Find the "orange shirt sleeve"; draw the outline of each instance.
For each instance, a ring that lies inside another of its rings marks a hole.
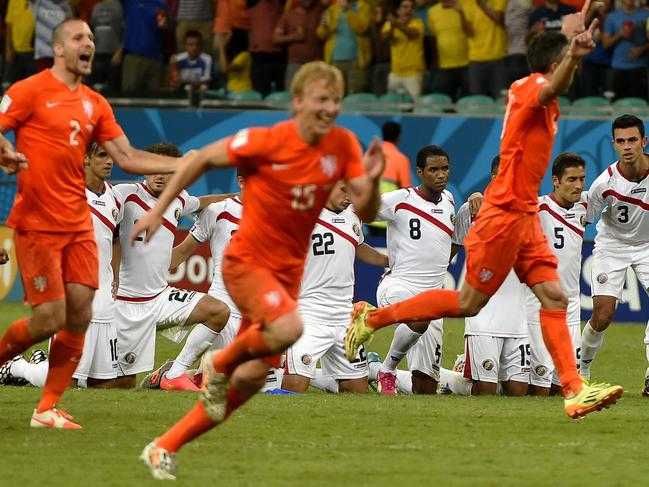
[[[14,129],[27,120],[31,115],[33,111],[33,100],[34,94],[27,83],[23,82],[19,82],[13,84],[4,95],[0,104],[0,125],[7,131]]]
[[[361,176],[365,174],[365,170],[362,163],[362,149],[360,144],[356,137],[350,132],[344,129],[340,147],[344,147],[348,150],[345,159],[345,165],[342,175],[345,180],[349,180]]]
[[[103,96],[99,96],[98,102],[99,112],[98,123],[94,136],[98,143],[113,140],[125,134],[117,122],[114,115],[112,108],[108,102]]]
[[[228,139],[227,146],[228,160],[237,167],[256,166],[269,161],[268,155],[273,151],[269,146],[272,139],[269,128],[257,127],[242,129]]]

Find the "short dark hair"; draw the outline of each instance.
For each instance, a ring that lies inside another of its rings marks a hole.
[[[428,145],[419,150],[416,156],[416,166],[422,170],[425,168],[427,159],[431,157],[439,156],[444,157],[450,162],[450,158],[444,149],[436,145]]]
[[[563,152],[558,155],[554,160],[552,166],[552,175],[560,179],[564,175],[566,169],[572,167],[586,167],[586,162],[579,154],[572,152]]]
[[[500,156],[496,155],[492,160],[491,164],[490,173],[492,177],[496,175],[498,172],[500,164]]]
[[[393,121],[389,121],[384,123],[382,127],[382,137],[384,141],[391,142],[396,142],[400,135],[401,131],[401,127],[399,123]]]
[[[539,73],[544,74],[548,72],[552,64],[560,61],[563,50],[568,44],[568,38],[560,32],[549,31],[539,33],[534,36],[529,43],[527,49],[527,59],[529,68],[532,73]]]
[[[91,140],[89,144],[88,145],[86,152],[86,158],[89,159],[93,158],[99,151],[101,147],[100,146],[95,140]]]
[[[160,155],[172,157],[182,157],[182,153],[179,147],[169,142],[161,142],[149,145],[145,150],[148,152]]]
[[[203,38],[203,37],[200,31],[196,30],[189,30],[184,34],[183,38],[183,42],[189,38],[198,38],[201,42]]]
[[[84,20],[77,18],[69,18],[64,20],[55,26],[52,32],[50,40],[51,42],[51,46],[53,47],[55,43],[63,43],[63,38],[62,40],[63,35],[62,33],[64,28],[68,23],[77,22],[85,22]]]
[[[613,121],[612,128],[612,137],[615,138],[614,134],[616,129],[622,129],[626,128],[637,127],[639,131],[641,137],[645,137],[645,129],[643,121],[634,115],[629,114],[625,114],[618,117]]]

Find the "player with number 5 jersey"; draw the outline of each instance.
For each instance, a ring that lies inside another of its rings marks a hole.
[[[54,67],[11,85],[0,103],[0,132],[14,131],[16,148],[4,136],[0,136],[0,168],[6,173],[18,173],[18,190],[8,223],[15,230],[14,239],[26,297],[33,309],[33,316],[13,322],[0,340],[0,364],[56,333],[58,333],[50,351],[50,366],[42,397],[32,417],[31,426],[79,429],[68,414],[55,407],[66,388],[81,356],[85,333],[92,315],[92,299],[98,284],[98,256],[85,190],[84,157],[91,139],[100,143],[116,163],[126,171],[143,174],[174,172],[177,163],[174,159],[147,154],[132,147],[117,123],[108,102],[99,94],[81,83],[82,78],[90,74],[95,49],[92,31],[82,20],[66,20],[55,28],[52,37]]]
[[[216,142],[189,156],[160,197],[157,205],[135,225],[131,239],[137,238],[147,231],[146,240],[159,228],[164,211],[180,191],[211,167],[238,166],[246,178],[243,213],[239,229],[232,239],[223,258],[223,277],[227,290],[243,316],[239,333],[233,342],[221,351],[205,358],[203,390],[199,402],[180,422],[144,449],[141,457],[156,478],[175,479],[175,452],[184,444],[222,422],[264,385],[269,366],[279,367],[280,355],[301,336],[303,324],[297,309],[297,298],[312,230],[336,181],[344,178],[352,203],[362,220],[371,222],[378,208],[378,182],[385,164],[380,144],[374,140],[363,157],[359,142],[350,131],[333,125],[341,107],[344,85],[341,71],[322,62],[311,62],[302,66],[295,75],[291,87],[294,117],[271,127],[243,129],[233,136]]]

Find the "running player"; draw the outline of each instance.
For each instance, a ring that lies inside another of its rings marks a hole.
[[[624,390],[619,386],[584,384],[577,370],[566,320],[567,299],[560,287],[556,258],[549,249],[538,218],[538,188],[549,162],[559,114],[557,97],[568,89],[581,59],[593,50],[595,45],[592,36],[597,20],[570,41],[563,34],[545,31],[534,37],[528,47],[527,55],[532,74],[513,83],[509,92],[500,150],[501,166],[498,176],[490,183],[478,216],[465,241],[467,252],[467,277],[460,292],[449,290],[432,290],[392,306],[375,310],[367,303],[357,303],[346,339],[347,356],[352,359],[358,346],[366,341],[376,330],[396,322],[476,315],[500,286],[513,267],[521,281],[529,285],[541,302],[540,319],[544,340],[559,375],[563,387],[565,412],[572,418],[577,418],[615,403]],[[577,16],[583,20],[584,10]]]
[[[447,153],[440,147],[429,144],[418,151],[416,158],[416,171],[421,183],[418,187],[396,190],[382,195],[378,219],[387,222],[387,242],[390,265],[390,271],[381,281],[377,289],[377,301],[379,305],[386,306],[399,302],[430,289],[442,289],[450,258],[455,220],[454,202],[451,193],[446,190],[450,172],[450,160]],[[397,395],[396,368],[407,354],[409,368],[412,373],[413,393],[435,393],[439,379],[443,330],[443,319],[431,321],[421,321],[399,324],[396,329],[389,350],[378,374],[377,391],[384,395]],[[425,332],[430,340],[410,352]]]
[[[581,374],[590,378],[590,367],[603,342],[605,331],[613,318],[617,302],[621,297],[628,267],[633,268],[643,287],[649,289],[649,188],[649,155],[643,152],[647,142],[643,121],[633,115],[623,115],[614,120],[612,127],[613,145],[620,158],[605,170],[595,181],[589,190],[587,222],[593,222],[601,212],[601,217],[596,227],[597,231],[593,255],[592,278],[593,313],[582,333]],[[643,392],[646,396],[649,383],[649,371],[648,367]],[[649,325],[645,339],[649,361]]]
[[[123,217],[120,230],[121,252],[119,275],[119,288],[117,292],[115,309],[118,335],[117,347],[120,372],[120,387],[128,388],[135,387],[136,374],[153,370],[155,355],[156,330],[163,330],[163,334],[178,344],[187,334],[191,325],[197,324],[192,340],[187,341],[174,365],[181,372],[163,382],[166,390],[198,390],[198,388],[184,373],[202,354],[213,341],[228,321],[229,311],[225,303],[203,293],[168,286],[166,277],[170,262],[176,227],[181,217],[205,208],[221,196],[205,196],[197,198],[183,190],[165,212],[163,222],[164,230],[154,236],[149,245],[144,245],[141,238],[135,245],[129,245],[131,230],[138,220],[154,205],[169,180],[170,175],[151,175],[144,182],[116,185],[113,189],[123,206]],[[151,145],[146,151],[172,157],[181,157],[181,152],[176,146],[165,142]]]
[[[293,78],[292,86],[294,118],[267,128],[244,129],[233,136],[215,143],[190,156],[170,182],[152,211],[138,222],[132,234],[138,239],[146,230],[146,240],[160,226],[162,214],[178,193],[210,167],[240,166],[246,175],[245,206],[240,228],[231,241],[223,260],[223,276],[227,290],[243,316],[240,332],[230,345],[208,359],[204,375],[205,388],[198,403],[179,423],[144,449],[142,456],[155,478],[175,478],[175,451],[184,444],[219,424],[263,386],[269,365],[278,367],[281,353],[298,339],[302,331],[302,323],[297,310],[297,299],[311,232],[335,182],[344,177],[353,204],[362,220],[372,221],[378,207],[378,182],[385,164],[379,142],[373,141],[363,159],[358,141],[352,133],[334,125],[344,91],[342,75],[336,67],[318,61],[304,64]]]
[[[95,49],[92,32],[84,21],[67,19],[53,31],[54,67],[11,85],[0,104],[0,132],[15,131],[16,150],[4,136],[0,136],[0,166],[5,173],[18,173],[18,192],[8,222],[15,230],[14,239],[26,297],[34,309],[32,316],[13,322],[0,340],[0,364],[56,333],[57,337],[50,351],[50,366],[42,397],[32,417],[31,426],[79,429],[69,415],[56,407],[76,368],[82,352],[85,332],[91,318],[94,291],[98,286],[98,259],[91,218],[85,195],[83,161],[89,142],[94,139],[103,146],[117,164],[125,170],[142,174],[172,172],[179,161],[133,149],[117,123],[109,105],[103,97],[81,83],[82,78],[90,74]]]
[[[306,261],[298,303],[300,314],[304,321],[304,331],[301,337],[287,350],[282,389],[298,392],[305,392],[316,377],[316,363],[320,361],[322,375],[335,381],[335,392],[366,393],[368,388],[367,358],[363,346],[359,349],[356,357],[350,362],[344,356],[344,337],[351,314],[355,280],[354,265],[355,258],[372,265],[388,267],[388,258],[363,242],[360,220],[353,210],[343,181],[336,183],[321,212],[311,236],[311,244]]]
[[[539,197],[539,206],[538,213],[543,231],[558,262],[558,268],[562,289],[568,299],[567,314],[567,321],[577,365],[579,360],[581,339],[580,296],[581,252],[586,222],[587,196],[583,191],[585,178],[585,160],[577,154],[568,152],[557,155],[552,166],[552,179],[554,190],[551,194]],[[559,378],[554,369],[552,359],[545,346],[539,321],[540,302],[528,288],[527,293],[527,317],[531,347],[530,364],[530,380],[529,395],[544,395],[561,393]]]
[[[464,378],[472,380],[471,395],[495,395],[500,384],[504,395],[521,396],[527,394],[530,362],[529,358],[530,350],[525,313],[525,285],[519,281],[514,271],[510,271],[502,284],[489,301],[476,316],[465,318],[465,363],[462,369]],[[453,237],[454,246],[462,246],[474,219],[471,215],[469,204],[465,203],[457,212],[455,231]],[[490,173],[493,180],[498,173],[501,159],[497,156],[492,160]],[[466,389],[466,381],[450,380],[446,383],[459,383],[461,389]],[[451,372],[447,372],[447,376],[452,376]]]

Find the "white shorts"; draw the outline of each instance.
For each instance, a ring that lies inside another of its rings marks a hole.
[[[182,327],[198,303],[206,295],[199,292],[167,287],[162,293],[152,300],[143,302],[132,302],[121,300],[116,300],[115,311],[115,318],[118,336],[118,361],[121,375],[131,375],[152,370],[154,366],[156,335],[156,330],[164,330],[169,328]],[[188,327],[183,334],[177,333],[175,337],[181,340],[189,331]]]
[[[91,321],[85,335],[85,340],[81,358],[74,374],[73,378],[80,381],[84,381],[89,378],[98,379],[113,379],[119,376],[118,357],[117,344],[118,340],[116,327],[115,323],[103,323]]]
[[[525,383],[529,382],[530,362],[530,349],[528,337],[513,337],[509,338],[477,335],[465,335],[465,359],[464,378],[485,382],[496,383],[510,380]]]
[[[407,357],[409,371],[417,370],[439,381],[439,371],[443,341],[443,319],[431,321],[427,330],[408,353]],[[377,301],[381,307],[388,306],[403,301],[419,294],[430,288],[417,288],[392,276],[388,275],[379,283],[377,290]]]
[[[364,346],[360,348],[356,358],[351,362],[346,359],[344,348],[344,339],[347,331],[348,323],[335,326],[309,323],[305,323],[303,334],[286,352],[286,363],[285,370],[287,374],[294,374],[314,379],[317,361],[319,361],[324,375],[332,377],[338,380],[344,380],[368,377],[368,365]]]
[[[407,355],[408,367],[409,371],[419,371],[427,375],[439,383],[440,376],[440,367],[442,355],[443,329],[443,319],[431,321],[428,328],[413,347],[409,350]]]
[[[540,324],[528,323],[530,342],[530,384],[539,387],[550,388],[552,384],[557,385],[561,385],[551,357],[545,345],[542,334]],[[580,322],[568,323],[568,326],[575,354],[577,369],[580,365],[581,339],[581,329]]]
[[[649,245],[635,248],[630,247],[628,251],[610,250],[594,246],[591,274],[592,296],[612,296],[621,301],[624,284],[627,274],[627,269],[631,267],[644,288],[649,289]]]

